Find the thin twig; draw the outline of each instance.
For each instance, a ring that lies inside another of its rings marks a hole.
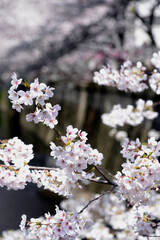
[[[93,202],[100,199],[102,197],[107,194],[111,193],[116,187],[117,186],[113,186],[112,189],[111,189],[108,191],[103,193],[97,197],[89,201],[86,206],[81,209],[78,213],[79,214],[80,214]]]
[[[61,142],[64,146],[65,144],[62,139],[61,136],[61,135],[60,131],[55,128],[53,128],[53,130],[55,133],[57,137],[57,139],[60,143]]]

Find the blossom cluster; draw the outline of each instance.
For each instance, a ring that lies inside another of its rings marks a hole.
[[[141,62],[137,62],[136,66],[133,66],[132,62],[128,60],[121,65],[121,66],[119,71],[115,69],[113,69],[108,65],[107,67],[103,67],[99,72],[95,72],[94,75],[93,80],[94,82],[99,84],[100,85],[108,86],[117,87],[118,90],[123,90],[127,92],[128,90],[132,92],[141,92],[146,89],[148,88],[147,81],[146,83],[147,78],[147,74],[145,72],[146,68],[143,66]],[[152,58],[151,59],[151,63],[158,69],[154,69],[153,73],[152,74],[149,78],[149,84],[151,88],[156,94],[160,94],[160,74],[158,70],[160,70],[160,51],[157,52],[159,53],[154,53]]]
[[[133,204],[137,205],[142,204],[149,204],[154,190],[159,190],[158,185],[160,178],[159,171],[160,173],[160,162],[156,159],[160,154],[160,142],[156,142],[154,138],[150,138],[146,144],[142,144],[137,138],[136,141],[129,141],[129,139],[126,139],[122,146],[123,148],[121,152],[123,156],[127,159],[126,163],[122,163],[122,173],[118,172],[115,176],[117,180],[118,187],[117,192],[117,196],[121,199],[126,199]]]
[[[8,169],[7,169],[4,167],[0,167],[0,187],[2,187],[6,186],[8,190],[13,189],[15,190],[24,189],[26,185],[26,182],[30,182],[31,180],[30,171],[28,166],[27,165],[23,167],[22,167],[19,169],[18,170],[13,167],[11,167]]]
[[[145,101],[141,99],[140,99],[136,102],[136,106],[134,109],[134,106],[128,104],[126,108],[122,108],[120,104],[114,105],[113,108],[110,113],[107,114],[107,113],[102,114],[102,122],[107,125],[116,128],[114,127],[120,126],[124,126],[124,124],[128,124],[134,126],[135,126],[141,123],[144,119],[144,118],[149,119],[153,119],[157,117],[158,115],[158,113],[153,111],[153,101],[149,100]]]
[[[141,143],[139,139],[137,137],[136,141],[130,141],[128,138],[123,142],[122,147],[121,153],[123,156],[123,157],[132,162],[134,162],[135,161],[137,157],[148,157],[149,159],[154,158],[156,158],[160,156],[160,141],[157,142],[154,137],[150,137],[152,138],[149,138],[147,143]]]
[[[111,193],[111,194],[103,196],[103,198],[98,199],[100,200],[95,201],[90,205],[81,213],[81,217],[86,220],[88,219],[92,219],[92,224],[90,228],[88,229],[82,229],[79,236],[78,240],[81,239],[89,239],[104,240],[108,239],[109,240],[113,240],[117,238],[115,237],[114,239],[113,229],[120,229],[121,232],[123,228],[126,228],[126,220],[127,216],[124,211],[125,211],[124,201],[123,203],[119,201],[118,200],[115,195]],[[86,193],[82,192],[77,194],[74,199],[68,199],[61,202],[61,207],[66,210],[70,211],[74,209],[74,211],[79,211],[85,206],[88,199],[88,193]],[[89,197],[92,199],[99,196],[98,194],[91,194]],[[110,228],[111,225],[111,230]]]
[[[51,156],[53,156],[57,158],[56,165],[67,170],[68,173],[75,172],[82,173],[83,170],[87,168],[87,164],[91,165],[93,164],[97,165],[101,165],[103,157],[102,153],[99,153],[96,149],[92,149],[90,145],[91,144],[86,144],[87,139],[86,135],[88,134],[84,131],[80,131],[79,132],[77,128],[73,128],[70,124],[66,130],[66,136],[61,136],[61,140],[63,141],[64,145],[63,147],[59,146],[57,147],[52,141],[51,144]]]
[[[45,217],[35,218],[31,218],[30,221],[25,220],[27,219],[26,215],[22,215],[22,220],[20,224],[20,229],[26,233],[28,239],[50,240],[66,239],[67,240],[74,240],[77,235],[78,235],[80,230],[84,227],[85,229],[85,222],[76,212],[72,213],[68,213],[63,210],[60,210],[57,206],[56,208],[56,214],[53,216],[49,215],[51,214],[46,212]]]
[[[79,132],[77,128],[73,128],[70,124],[67,128],[66,132],[66,136],[61,136],[61,141],[63,142],[63,146],[56,146],[52,141],[51,144],[51,156],[53,156],[56,161],[56,165],[62,169],[67,177],[67,181],[69,182],[68,186],[75,188],[74,187],[75,184],[78,180],[89,179],[95,174],[85,172],[84,170],[87,169],[88,165],[100,165],[102,161],[103,157],[102,153],[99,153],[97,149],[92,149],[91,145],[86,143],[87,139],[87,133],[84,131],[80,131]]]
[[[66,174],[66,171],[62,169],[57,168],[49,171],[43,171],[35,170],[31,171],[32,182],[37,184],[38,187],[44,187],[44,189],[47,189],[51,191],[60,194],[58,195],[68,196],[72,194],[72,189],[79,185],[76,183],[76,179],[75,181],[71,181],[70,178],[70,176]]]
[[[67,132],[66,136],[61,136],[61,142],[63,142],[63,147],[59,146],[58,148],[54,143],[51,142],[51,155],[58,161],[56,161],[58,168],[53,168],[49,170],[32,168],[28,164],[33,157],[33,145],[25,145],[21,140],[16,137],[12,139],[1,141],[0,150],[0,159],[3,163],[0,167],[0,185],[1,187],[5,186],[9,189],[23,189],[28,181],[32,181],[34,183],[39,187],[43,186],[43,187],[61,195],[67,196],[72,195],[72,190],[76,187],[82,187],[78,182],[79,180],[83,181],[92,178],[94,175],[94,173],[88,173],[84,171],[88,166],[93,164],[100,165],[104,156],[95,149],[92,149],[90,145],[86,143],[87,137],[87,133],[83,131],[78,131],[78,129],[71,126],[71,125],[67,127]]]
[[[141,207],[128,208],[125,201],[119,201],[116,197],[114,193],[110,193],[103,196],[103,198],[98,198],[100,199],[91,203],[80,215],[81,219],[84,223],[74,240],[90,239],[93,240],[127,240],[125,239],[134,240],[146,240],[146,236],[151,236],[153,240],[160,240],[160,235],[159,228],[155,228],[155,224],[160,218],[160,198],[159,194],[154,193],[150,206],[150,210],[153,214],[148,213],[148,207],[140,206]],[[90,194],[85,192],[79,192],[74,198],[65,200],[61,202],[61,208],[65,210],[64,213],[68,214],[70,212],[79,212],[86,204],[89,198],[94,199],[92,198],[98,197],[98,194]],[[16,239],[33,240],[36,238],[31,236],[26,230],[25,232],[24,224],[28,222],[26,222],[26,218],[27,217],[23,216],[20,226],[23,230],[23,231],[18,230],[14,231],[4,231],[2,234],[2,240],[14,240]],[[48,240],[47,236],[43,235],[43,240]],[[41,233],[44,230],[40,230],[40,237],[42,237]],[[31,222],[35,224],[35,220],[34,218]],[[92,222],[87,220],[92,218]],[[51,216],[52,220],[55,216]],[[26,226],[30,228],[30,225]],[[43,217],[43,222],[45,219]]]
[[[108,86],[117,87],[118,90],[123,90],[127,92],[129,90],[133,92],[141,92],[149,87],[147,85],[145,82],[147,80],[147,76],[145,73],[146,68],[139,62],[134,67],[131,61],[128,60],[124,62],[120,69],[120,71],[114,69],[112,70],[110,66],[106,67],[103,67],[99,72],[95,72],[94,75],[93,81],[96,83],[98,83],[100,85]]]
[[[12,138],[14,139],[5,140],[1,142],[0,147],[0,160],[5,164],[0,167],[0,185],[1,187],[6,186],[8,190],[9,189],[15,189],[13,190],[21,189],[25,188],[26,182],[30,182],[31,180],[30,172],[28,164],[29,162],[33,157],[33,149],[32,151],[33,146],[31,144],[29,145],[24,144],[21,140],[16,137]]]
[[[58,112],[61,108],[58,104],[54,106],[53,106],[49,103],[44,102],[53,96],[55,94],[53,92],[54,88],[48,86],[44,83],[39,83],[39,81],[37,77],[32,84],[31,82],[30,86],[28,82],[22,82],[22,79],[17,79],[17,75],[15,73],[12,75],[12,79],[11,83],[12,85],[9,91],[8,90],[9,95],[9,99],[10,99],[12,104],[12,108],[17,110],[20,113],[23,108],[23,104],[27,106],[29,105],[31,106],[34,102],[36,106],[36,110],[32,113],[29,113],[26,117],[27,122],[34,121],[34,123],[43,122],[43,123],[51,128],[55,128],[54,127],[58,122],[56,119]],[[27,88],[27,91],[19,90],[18,91],[18,87],[22,84]]]
[[[1,141],[0,148],[0,160],[3,161],[4,164],[8,166],[12,164],[13,165],[17,167],[17,168],[22,167],[29,163],[32,158],[33,160],[34,155],[33,154],[33,145],[31,144],[28,145],[24,144],[24,142],[17,137],[14,137],[14,138],[7,140],[5,140]]]
[[[157,227],[157,224],[155,222],[155,216],[153,214],[146,212],[142,212],[144,213],[137,212],[136,216],[136,220],[137,220],[135,225],[134,227],[135,231],[137,231],[140,235],[145,236],[149,236],[155,232],[155,227]]]
[[[90,178],[94,177],[94,173],[88,173],[85,171],[89,165],[100,165],[103,158],[103,155],[96,150],[91,148],[90,144],[86,144],[87,138],[87,132],[76,129],[78,128],[73,128],[73,126],[69,125],[66,131],[66,136],[60,136],[60,140],[63,144],[63,146],[57,146],[51,141],[51,155],[56,161],[56,165],[61,168],[56,168],[49,171],[33,170],[32,169],[31,174],[32,182],[36,183],[38,187],[44,186],[44,188],[64,196],[68,196],[72,195],[73,189],[77,187],[81,188],[79,181],[89,180]]]
[[[107,240],[105,239],[114,240],[124,240],[128,239],[137,240],[146,240],[146,236],[152,236],[152,239],[160,239],[158,233],[159,229],[154,227],[158,225],[154,222],[160,218],[159,205],[160,207],[160,198],[158,194],[153,194],[152,201],[150,205],[150,209],[154,214],[150,214],[146,212],[147,207],[134,207],[132,208],[127,206],[125,201],[119,201],[114,193],[110,193],[103,196],[103,198],[100,198],[96,201],[92,202],[92,204],[87,207],[84,212],[81,213],[81,217],[84,219],[92,219],[93,223],[89,230],[82,230],[78,239],[85,239],[83,238],[94,240]],[[69,211],[73,210],[78,211],[85,205],[88,199],[88,193],[78,193],[75,199],[70,199],[62,201],[61,206],[65,210]],[[99,195],[92,194],[91,199],[93,199]]]

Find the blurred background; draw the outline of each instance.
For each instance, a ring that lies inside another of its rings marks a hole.
[[[0,129],[1,139],[6,139],[17,136],[27,144],[32,143],[34,146],[35,158],[32,162],[33,165],[44,166],[54,166],[53,161],[50,157],[49,141],[55,141],[54,131],[40,124],[35,125],[25,121],[25,116],[28,109],[19,114],[12,109],[7,94],[10,84],[12,72],[16,72],[18,76],[31,82],[37,77],[40,81],[55,87],[55,94],[51,104],[60,104],[62,109],[58,117],[59,122],[57,128],[64,136],[66,127],[70,124],[80,129],[87,131],[90,144],[104,154],[104,161],[103,166],[114,174],[120,167],[123,160],[120,155],[120,144],[109,134],[111,129],[101,123],[101,114],[110,111],[113,105],[120,103],[124,107],[128,104],[133,104],[137,98],[159,100],[150,90],[137,94],[119,92],[115,89],[98,86],[92,82],[94,71],[98,70],[104,65],[109,64],[117,69],[125,60],[129,59],[135,63],[140,60],[146,66],[148,71],[152,71],[150,60],[153,53],[158,51],[160,47],[160,0],[83,0],[47,0],[43,1],[33,0],[0,0]],[[23,212],[29,217],[37,217],[49,211],[54,213],[54,204],[59,202],[60,198],[29,183],[25,190],[17,191],[8,191],[4,188],[0,190],[0,231],[11,228],[17,229]],[[136,128],[124,126],[132,139],[139,137],[144,142],[147,137],[147,132],[151,127],[160,130],[159,118],[152,122],[146,121]]]

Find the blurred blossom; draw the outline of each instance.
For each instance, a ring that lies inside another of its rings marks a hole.
[[[155,129],[151,129],[148,133],[148,137],[154,137],[157,141],[160,137],[160,131],[156,131]]]

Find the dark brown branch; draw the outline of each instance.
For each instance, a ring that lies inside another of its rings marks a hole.
[[[108,177],[104,175],[102,171],[95,165],[93,165],[97,171],[101,174],[108,183],[108,184],[116,187],[117,185],[115,182],[111,181]]]
[[[103,168],[99,166],[97,167],[102,170],[103,170],[109,175],[113,178],[115,178],[115,176],[108,171],[108,170]]]

